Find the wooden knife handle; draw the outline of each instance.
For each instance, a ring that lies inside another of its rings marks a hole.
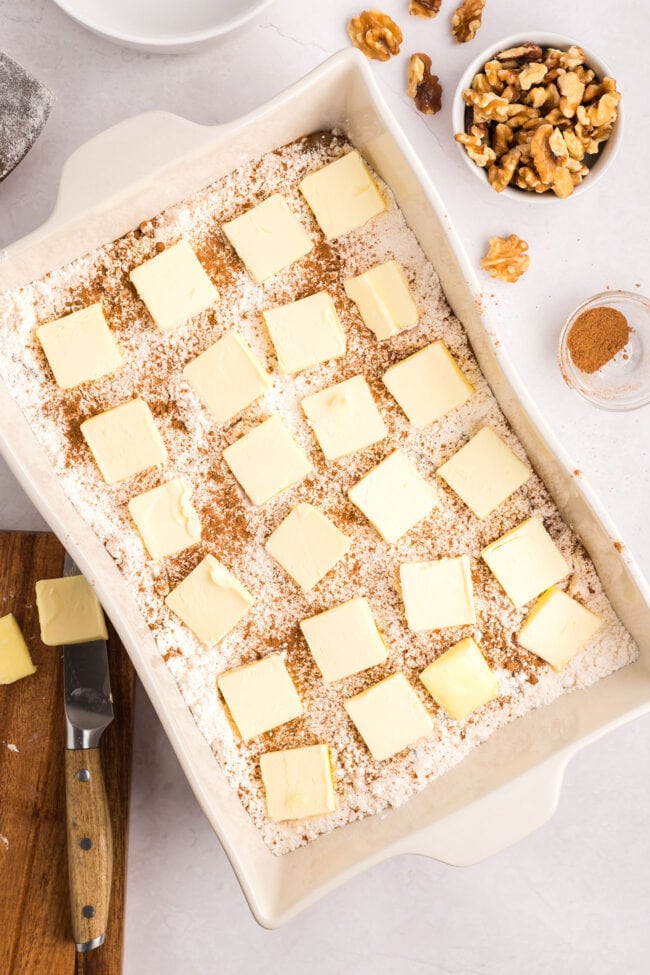
[[[107,800],[98,748],[89,749],[65,750],[65,765],[68,857],[73,936],[79,951],[87,951],[103,943],[106,931],[109,907],[113,864],[113,840]]]

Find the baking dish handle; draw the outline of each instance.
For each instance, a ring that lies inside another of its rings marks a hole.
[[[570,752],[563,752],[543,762],[507,783],[434,824],[408,836],[400,847],[399,852],[427,856],[455,866],[471,866],[505,849],[527,836],[546,823],[557,809],[564,772],[570,756]]]

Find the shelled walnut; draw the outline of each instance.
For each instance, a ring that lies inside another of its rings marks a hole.
[[[388,15],[378,10],[361,11],[358,16],[352,17],[348,25],[348,34],[354,45],[368,58],[387,62],[391,56],[399,53],[403,37],[401,29]]]
[[[442,0],[410,0],[409,11],[409,15],[427,18],[433,18],[437,15],[441,8]]]
[[[477,72],[463,95],[466,106],[465,132],[455,135],[477,166],[487,168],[488,180],[497,193],[509,186],[535,193],[552,192],[560,198],[566,198],[589,173],[590,164],[612,134],[621,97],[613,78],[597,78],[594,71],[585,64],[584,52],[576,44],[564,51],[527,42],[496,54]]]
[[[485,0],[463,0],[452,16],[452,32],[457,42],[461,43],[465,43],[473,39],[481,25],[482,19],[482,15],[485,4]]]
[[[418,110],[424,114],[432,115],[440,111],[442,103],[442,88],[439,82],[438,76],[431,73],[431,59],[428,55],[421,53],[416,53],[411,56],[408,67],[407,86],[407,94],[413,99]]]
[[[510,283],[515,283],[528,268],[530,264],[530,259],[526,252],[528,248],[528,243],[512,233],[508,238],[494,237],[489,238],[489,247],[487,253],[480,263],[482,268],[488,272],[492,277]]]

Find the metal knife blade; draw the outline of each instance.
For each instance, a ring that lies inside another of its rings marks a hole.
[[[96,748],[103,732],[114,718],[112,702],[106,640],[99,640],[90,642],[64,646],[64,698],[66,721],[66,749]],[[66,553],[64,567],[64,576],[71,576],[80,574],[72,558]]]

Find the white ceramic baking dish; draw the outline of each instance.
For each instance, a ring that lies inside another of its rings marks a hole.
[[[482,369],[539,474],[545,480],[566,520],[575,528],[592,557],[614,608],[642,648],[641,660],[586,690],[567,695],[500,730],[453,770],[398,809],[345,826],[280,859],[268,851],[202,738],[115,564],[69,503],[26,421],[0,380],[0,448],[22,485],[93,584],[127,648],[198,799],[227,852],[256,918],[265,926],[277,926],[364,867],[396,854],[417,852],[457,865],[474,863],[518,840],[550,818],[557,804],[563,772],[570,757],[585,744],[650,707],[650,591],[633,562],[614,548],[615,528],[583,480],[571,476],[572,466],[546,426],[500,348],[496,348],[478,298],[478,284],[438,193],[387,108],[361,55],[349,50],[335,56],[292,88],[237,122],[220,127],[202,127],[169,114],[151,113],[126,121],[91,140],[71,157],[63,171],[59,198],[52,216],[39,230],[10,247],[0,267],[0,291],[20,285],[116,237],[250,159],[303,134],[332,126],[343,128],[393,190],[407,220],[439,274],[448,299],[465,326]]]

